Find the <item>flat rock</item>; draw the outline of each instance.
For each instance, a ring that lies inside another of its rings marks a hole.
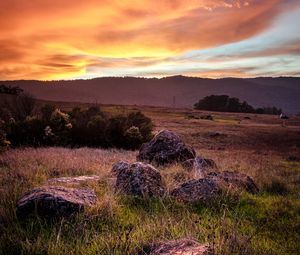
[[[207,202],[211,200],[216,198],[221,192],[221,190],[218,184],[215,180],[211,179],[201,178],[197,180],[190,180],[182,184],[178,187],[173,190],[170,194],[178,200],[184,202],[192,202],[190,203],[199,202]]]
[[[182,162],[191,159],[195,158],[195,153],[194,149],[186,145],[179,137],[179,136],[172,132],[167,130],[163,130],[158,133],[150,142],[143,144],[141,148],[137,157],[137,160],[149,163],[156,165],[166,165],[178,162]]]
[[[190,239],[183,239],[179,240],[176,240],[161,242],[156,243],[149,247],[147,251],[142,254],[155,255],[207,255],[212,254],[210,249],[208,245],[204,244],[201,244],[194,240]]]
[[[97,199],[95,192],[91,189],[83,188],[78,189],[55,186],[46,186],[44,187],[36,188],[26,193],[21,197],[17,203],[17,215],[19,219],[26,218],[31,215],[37,215],[41,217],[49,218],[60,217],[66,217],[76,213],[83,212],[86,206],[91,206],[95,204]]]
[[[90,181],[96,181],[100,180],[100,176],[96,175],[90,175],[86,176],[74,176],[66,177],[52,178],[47,181],[50,183],[78,183]]]
[[[152,197],[159,197],[163,196],[165,192],[165,188],[163,184],[161,176],[159,171],[149,164],[145,164],[140,162],[135,163],[128,166],[130,167],[125,168],[118,173],[116,183],[116,191],[129,195],[133,195],[138,196],[145,198]]]

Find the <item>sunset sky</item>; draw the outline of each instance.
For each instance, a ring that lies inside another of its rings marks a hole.
[[[184,75],[216,78],[221,77],[300,76],[300,0],[161,0],[157,1],[129,0],[0,0],[0,80],[31,79],[39,79],[43,80],[91,78],[103,76],[132,76],[159,77],[173,75]]]

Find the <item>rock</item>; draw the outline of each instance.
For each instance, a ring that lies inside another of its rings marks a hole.
[[[195,157],[195,150],[185,144],[176,134],[172,132],[167,130],[163,130],[156,135],[150,142],[143,144],[141,148],[137,157],[137,160],[158,165],[166,165],[178,162],[182,162]]]
[[[221,190],[219,186],[216,181],[212,179],[201,178],[197,180],[190,180],[182,184],[178,187],[173,190],[170,194],[174,197],[180,201],[185,202],[192,202],[190,203],[199,202],[207,202],[213,199],[214,199],[220,194]]]
[[[207,255],[212,254],[212,252],[208,245],[198,243],[197,241],[190,239],[183,239],[179,240],[175,240],[162,242],[159,242],[148,247],[141,254],[154,255]]]
[[[213,138],[223,136],[223,134],[219,132],[208,132],[207,135],[211,138]]]
[[[206,159],[199,156],[195,157],[197,158],[187,160],[182,163],[183,168],[189,171],[194,171],[195,173],[195,178],[204,178],[208,170],[211,169],[217,168],[216,163],[211,159]]]
[[[217,182],[220,187],[224,187],[232,189],[236,189],[245,190],[250,193],[256,194],[259,190],[254,181],[253,178],[245,174],[234,171],[225,171],[220,173],[212,172],[207,174],[205,178],[211,179]]]
[[[245,190],[251,193],[257,193],[259,190],[251,177],[247,175],[237,172],[228,171],[224,171],[219,173],[213,172],[205,174],[205,177],[197,180],[190,180],[182,184],[171,192],[171,196],[176,197],[179,201],[188,202],[208,202],[214,199],[222,193],[222,191],[235,190]]]
[[[123,161],[118,161],[120,162],[115,163],[112,168],[112,173],[115,175],[119,175],[117,174],[124,170],[129,168],[130,166],[131,165],[127,162]]]
[[[286,115],[282,113],[281,113],[279,117],[281,119],[288,119],[290,118]]]
[[[287,161],[298,162],[300,162],[300,156],[292,155],[291,155],[287,157]]]
[[[204,115],[199,117],[201,118],[199,119],[209,120],[213,120],[213,116],[211,115]]]
[[[124,169],[118,173],[116,183],[116,191],[118,191],[125,194],[139,196],[144,198],[155,197],[159,197],[163,196],[165,192],[165,188],[163,184],[161,176],[158,170],[153,167],[153,166],[139,162],[131,164],[128,168]]]
[[[92,175],[88,176],[76,176],[66,177],[52,178],[47,181],[50,183],[61,183],[74,184],[83,182],[92,181],[96,181],[100,180],[100,176],[95,175]]]
[[[198,156],[193,159],[190,159],[183,162],[182,163],[183,168],[184,168],[187,170],[211,168],[217,168],[217,166],[215,162],[211,159],[204,158],[199,156]]]
[[[31,215],[36,214],[41,217],[47,218],[62,217],[66,217],[76,213],[82,212],[86,206],[90,206],[95,204],[97,199],[94,191],[90,189],[78,189],[62,187],[54,186],[46,186],[44,187],[36,188],[24,194],[17,203],[17,216],[21,219],[26,218]]]

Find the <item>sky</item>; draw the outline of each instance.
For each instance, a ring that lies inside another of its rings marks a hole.
[[[229,77],[284,76],[300,76],[300,0],[153,0],[0,0],[0,80],[36,79],[41,80],[76,79],[86,79],[105,76],[163,77],[173,75],[180,75],[215,78]]]

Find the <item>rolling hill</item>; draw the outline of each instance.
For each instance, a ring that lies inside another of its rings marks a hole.
[[[281,108],[287,113],[300,113],[300,78],[293,77],[263,78],[250,78],[246,79],[236,78],[209,79],[180,76],[170,76],[172,77],[159,78],[111,77],[98,78],[87,80],[38,81],[34,80],[0,81],[0,84],[18,86],[34,96],[40,99],[55,101],[84,102],[110,104],[139,105],[186,107],[191,107],[202,97],[213,94],[225,94],[237,97],[248,102],[255,107],[270,106],[275,106]]]

